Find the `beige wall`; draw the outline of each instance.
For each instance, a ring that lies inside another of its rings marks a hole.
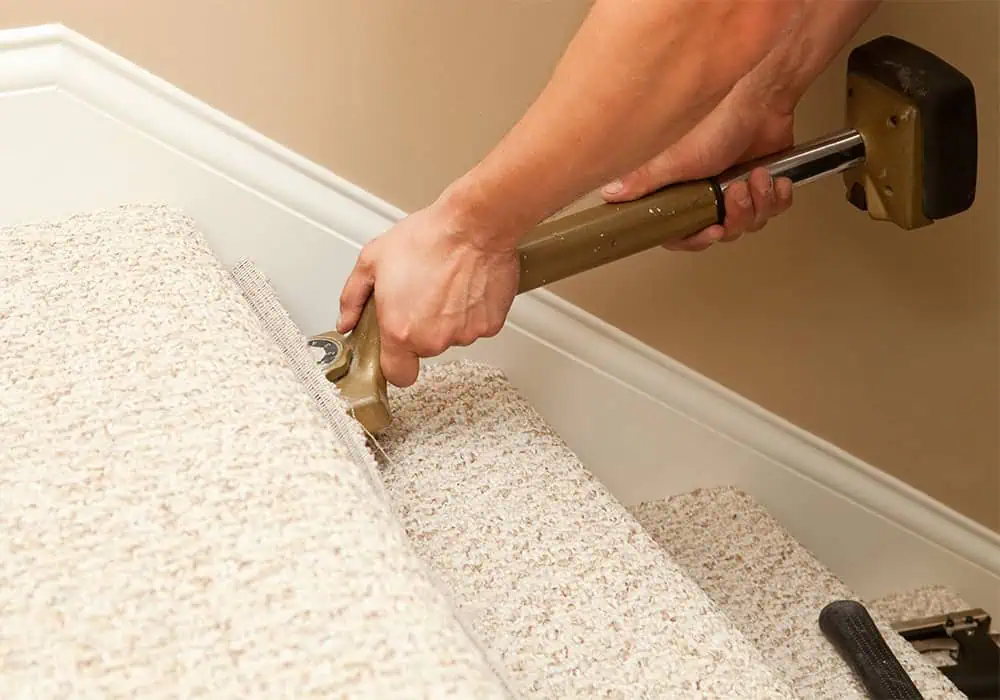
[[[1000,2],[943,0],[939,2],[889,2],[878,11],[858,40],[884,32],[897,33],[946,57],[972,77],[979,93],[982,147],[980,198],[971,213],[912,234],[872,223],[844,204],[837,180],[800,189],[794,209],[755,237],[695,255],[653,252],[559,284],[557,292],[642,340],[995,529],[1000,529],[1000,484],[997,207],[998,25]],[[462,0],[90,0],[9,0],[0,6],[0,26],[61,21],[408,211],[422,205],[493,145],[537,93],[589,4],[583,0],[478,3]],[[801,106],[798,127],[801,138],[840,127],[843,61],[821,79]]]

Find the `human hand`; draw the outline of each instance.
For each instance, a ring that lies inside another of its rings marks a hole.
[[[794,144],[793,124],[795,107],[811,83],[826,68],[870,14],[877,8],[882,0],[859,0],[852,3],[810,2],[798,7],[791,22],[785,26],[778,40],[765,57],[743,76],[712,111],[674,144],[620,181],[605,187],[602,193],[607,201],[628,201],[673,183],[715,176],[732,166],[780,151]],[[764,168],[752,170],[747,182],[736,182],[728,187],[725,196],[726,220],[685,239],[663,246],[672,250],[703,250],[718,241],[736,240],[746,232],[760,231],[769,219],[786,211],[792,205],[792,182],[786,178],[771,179]]]
[[[739,84],[703,119],[683,137],[639,168],[602,189],[601,194],[606,201],[615,202],[633,200],[670,184],[715,176],[734,165],[777,152],[794,144],[793,113],[770,108],[754,98],[753,83]],[[771,178],[766,168],[755,168],[746,181],[738,181],[729,186],[725,194],[726,220],[684,239],[666,244],[664,248],[677,251],[701,251],[720,241],[725,242],[735,241],[745,233],[759,231],[772,218],[786,211],[792,204],[792,182],[787,178]]]
[[[488,242],[488,237],[475,237],[440,205],[436,203],[411,215],[364,247],[342,291],[337,331],[345,334],[356,325],[366,301],[373,293],[381,341],[380,365],[387,382],[402,387],[412,385],[418,377],[421,358],[437,356],[452,346],[470,344],[479,338],[493,336],[502,328],[518,288],[519,262],[515,247]]]

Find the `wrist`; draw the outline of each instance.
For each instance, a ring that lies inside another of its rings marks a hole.
[[[514,250],[532,224],[523,216],[519,216],[515,208],[507,204],[510,199],[503,196],[501,192],[481,180],[474,169],[451,183],[431,205],[443,219],[451,232],[479,248],[492,251]]]
[[[778,111],[791,113],[816,79],[829,65],[881,2],[881,0],[845,0],[841,2],[827,2],[823,0],[815,0],[807,6],[800,19],[762,63],[770,63],[770,79],[766,88],[768,105]]]

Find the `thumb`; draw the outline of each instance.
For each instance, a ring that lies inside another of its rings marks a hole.
[[[686,164],[683,158],[683,150],[678,148],[680,142],[657,155],[638,168],[604,186],[601,190],[602,197],[608,202],[619,202],[637,199],[667,185],[689,178],[697,177],[697,175],[687,175],[686,171],[692,170],[690,157]],[[679,149],[681,153],[681,159],[677,158]]]
[[[734,113],[725,103],[712,112],[690,131],[663,151],[632,172],[604,186],[601,191],[602,198],[610,202],[631,201],[671,184],[715,176],[748,146],[749,138],[740,128]]]
[[[337,324],[337,332],[346,333],[354,328],[360,318],[364,306],[374,287],[374,273],[373,268],[368,262],[363,254],[357,261],[342,290],[340,298],[340,314]]]

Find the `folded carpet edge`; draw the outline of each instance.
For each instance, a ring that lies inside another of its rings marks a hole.
[[[241,258],[230,272],[245,301],[259,321],[266,334],[272,339],[325,418],[331,429],[348,448],[350,458],[360,468],[384,507],[401,531],[405,532],[405,527],[396,510],[382,480],[375,451],[369,448],[369,438],[378,444],[349,413],[347,405],[337,386],[323,376],[309,350],[306,337],[281,303],[271,282],[255,262],[248,258]],[[423,568],[427,577],[447,601],[458,624],[490,665],[509,694],[514,695],[514,686],[504,664],[484,641],[454,599],[449,588],[433,568],[425,562]]]

